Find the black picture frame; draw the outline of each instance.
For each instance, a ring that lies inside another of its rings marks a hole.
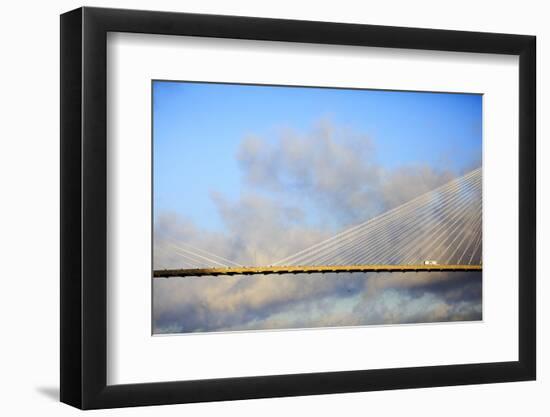
[[[532,380],[536,378],[536,39],[532,36],[349,24],[162,12],[94,8],[84,7],[61,15],[61,306],[60,310],[61,328],[61,401],[82,409],[89,409],[321,394]],[[278,41],[515,55],[519,56],[519,361],[437,366],[263,376],[107,386],[107,272],[107,180],[106,41],[108,32],[122,32]]]

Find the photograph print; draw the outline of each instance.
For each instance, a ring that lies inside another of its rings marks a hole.
[[[156,335],[215,332],[254,331],[477,321],[482,319],[482,94],[431,92],[153,80],[152,85],[153,214],[152,333]]]

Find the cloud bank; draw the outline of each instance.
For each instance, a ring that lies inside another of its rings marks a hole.
[[[169,279],[155,279],[154,303],[155,307],[154,321],[156,333],[302,328],[388,324],[475,320],[481,320],[481,273],[456,273],[452,274],[434,273],[407,273],[397,274],[382,273],[378,274],[334,274],[299,276],[232,277],[228,278],[208,277],[186,278],[181,280]]]

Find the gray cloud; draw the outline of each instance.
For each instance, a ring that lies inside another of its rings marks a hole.
[[[287,130],[275,142],[257,137],[248,137],[243,140],[237,155],[246,183],[254,188],[267,189],[291,201],[299,200],[314,208],[321,217],[324,223],[333,223],[340,228],[350,224],[360,222],[409,200],[451,180],[457,174],[447,170],[437,170],[425,165],[405,166],[392,170],[385,169],[376,159],[376,148],[371,138],[334,125],[328,121],[322,121],[311,134],[303,136]]]
[[[362,325],[468,320],[481,320],[481,273],[462,273],[338,274],[295,276],[236,277],[229,278],[207,277],[155,280],[154,302],[155,306],[154,320],[158,332],[220,331],[233,330]]]

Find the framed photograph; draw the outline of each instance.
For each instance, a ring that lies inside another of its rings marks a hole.
[[[534,380],[536,375],[535,37],[530,36],[226,16],[93,8],[81,8],[61,15],[61,401],[85,409]]]

